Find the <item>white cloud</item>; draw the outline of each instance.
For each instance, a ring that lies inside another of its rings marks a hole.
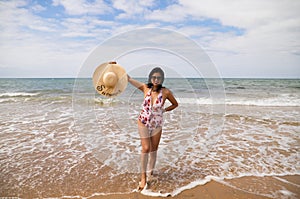
[[[212,18],[220,20],[223,25],[235,26],[245,28],[253,28],[258,26],[262,26],[267,24],[271,21],[284,21],[295,17],[299,19],[299,13],[300,3],[299,1],[291,0],[281,1],[283,0],[272,0],[268,1],[252,0],[253,1],[243,0],[239,1],[233,0],[229,0],[225,3],[221,0],[213,0],[209,1],[201,0],[195,1],[183,0],[179,0],[179,2],[182,6],[191,16],[198,17],[205,17]]]
[[[109,7],[102,1],[82,1],[54,0],[54,6],[45,7],[25,1],[1,1],[0,6],[1,27],[0,38],[1,66],[0,71],[11,71],[17,68],[21,71],[27,71],[29,75],[34,73],[38,75],[45,71],[44,75],[63,73],[72,76],[90,51],[105,40],[117,34],[140,27],[142,20],[144,26],[168,28],[180,32],[200,44],[208,53],[219,68],[222,74],[226,76],[246,76],[266,74],[272,76],[292,76],[300,77],[300,40],[300,29],[299,1],[262,1],[257,0],[249,1],[226,1],[226,5],[222,0],[202,1],[192,1],[182,0],[165,8],[159,7],[156,1],[151,0],[145,1],[131,1],[118,0],[112,1],[113,7]],[[42,17],[41,13],[50,11],[49,7],[54,11],[49,17]],[[65,7],[65,13],[54,12],[59,10],[57,6]],[[215,27],[210,25],[211,21],[218,22]],[[205,19],[209,24],[202,25]],[[236,34],[238,30],[243,30],[240,34]],[[121,13],[115,16],[111,13]]]
[[[181,22],[185,20],[185,18],[187,15],[186,11],[184,10],[182,6],[178,5],[171,5],[166,8],[167,9],[161,10],[155,10],[144,17],[147,19],[152,20],[156,20],[166,22]]]
[[[278,0],[268,1],[262,1],[258,0],[250,1],[225,1],[219,0],[205,1],[197,0],[199,1],[180,0],[178,5],[171,5],[163,10],[156,10],[145,16],[148,19],[182,24],[181,30],[192,37],[199,35],[201,39],[205,38],[210,40],[212,48],[221,48],[221,50],[230,49],[233,47],[244,50],[253,50],[258,48],[277,50],[288,50],[289,46],[294,52],[295,43],[299,43],[300,29],[299,31],[300,17],[298,10],[300,10],[300,1],[282,1]],[[192,25],[184,25],[189,19],[198,20],[202,20],[207,19],[219,21],[224,28],[227,26],[237,30],[244,30],[244,34],[238,35],[228,31],[217,33],[209,27],[205,28],[200,27],[196,24]]]
[[[5,42],[10,41],[27,38],[26,37],[31,30],[35,30],[49,32],[53,32],[57,29],[57,25],[50,19],[44,19],[30,12],[30,10],[24,7],[28,5],[23,1],[18,1],[14,3],[8,2],[2,2],[0,5],[0,15],[1,19],[3,19],[0,25],[1,29],[1,40]]]
[[[36,4],[32,6],[31,9],[32,11],[37,12],[41,12],[46,10],[47,8],[40,5],[38,4]]]
[[[0,25],[1,29],[0,38],[0,53],[1,51],[0,70],[1,76],[5,75],[12,76],[26,77],[39,76],[55,76],[55,74],[61,74],[67,76],[73,76],[87,52],[95,45],[87,41],[83,42],[76,42],[69,40],[63,40],[61,36],[64,30],[60,29],[60,25],[58,20],[49,18],[42,18],[30,12],[30,8],[27,9],[28,4],[24,1],[12,2],[7,1],[0,4],[0,14],[2,19],[4,19]]]
[[[145,13],[149,12],[149,8],[153,6],[155,2],[154,0],[142,0],[138,1],[134,0],[114,0],[113,3],[113,7],[119,10],[124,11],[116,17],[119,19],[126,18],[131,18],[137,15],[142,15]]]
[[[257,0],[251,1],[223,1],[219,0],[205,1],[196,1],[180,0],[179,2],[187,17],[200,20],[204,18],[217,20],[224,26],[244,29],[243,34],[236,34],[233,32],[217,32],[210,30],[199,30],[194,26],[183,26],[180,30],[189,34],[192,38],[196,38],[197,42],[201,44],[206,48],[208,53],[219,67],[224,75],[239,76],[275,76],[277,77],[290,75],[296,77],[300,77],[300,58],[299,54],[300,50],[300,30],[299,26],[300,22],[300,17],[299,13],[300,7],[300,1],[282,1],[278,0],[268,1],[261,1]],[[198,38],[193,35],[200,34],[204,35]]]
[[[96,0],[93,2],[89,2],[86,0],[75,0],[77,1],[69,0],[53,0],[53,5],[55,6],[59,6],[59,5],[63,6],[67,14],[72,15],[79,15],[90,14],[95,15],[100,14],[104,14],[108,12],[111,12],[111,8],[105,4],[106,3],[102,0]]]

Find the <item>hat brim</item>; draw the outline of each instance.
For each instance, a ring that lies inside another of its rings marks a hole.
[[[96,91],[100,94],[107,97],[113,97],[117,96],[123,92],[126,88],[128,83],[127,73],[123,67],[117,64],[103,63],[96,68],[93,75],[93,84]],[[114,72],[117,77],[117,81],[115,85],[113,86],[108,86],[104,84],[103,78],[104,74],[108,72]]]

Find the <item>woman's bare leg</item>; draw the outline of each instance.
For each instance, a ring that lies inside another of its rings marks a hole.
[[[140,185],[139,185],[141,189],[145,187],[147,180],[146,172],[147,170],[148,161],[151,145],[150,135],[148,129],[142,124],[141,124],[139,120],[138,125],[142,148],[141,155],[141,180]]]
[[[160,128],[153,132],[153,134],[150,138],[150,142],[151,146],[150,147],[150,152],[149,169],[150,175],[154,174],[153,173],[154,168],[156,163],[157,155],[158,146],[159,144],[162,132],[162,129]]]
[[[148,138],[141,138],[142,147],[141,156],[141,182],[140,187],[142,188],[146,185],[147,179],[146,173],[147,169],[150,147],[150,139]]]

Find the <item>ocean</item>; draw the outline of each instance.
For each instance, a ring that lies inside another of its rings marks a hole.
[[[93,196],[132,193],[139,183],[139,156],[141,148],[136,121],[141,108],[143,93],[129,85],[124,93],[115,98],[104,98],[95,92],[91,79],[54,78],[12,79],[0,79],[0,197],[37,198],[88,198]],[[155,172],[159,181],[143,194],[163,196],[166,192],[174,196],[187,189],[215,180],[244,191],[272,198],[299,198],[297,194],[283,188],[268,187],[260,189],[242,185],[236,182],[226,181],[228,179],[236,179],[246,176],[270,176],[290,184],[281,176],[300,175],[300,79],[174,79],[170,78],[165,80],[164,85],[171,90],[179,103],[179,107],[173,111],[165,113],[163,132],[158,151],[158,158]],[[293,184],[299,188],[300,184]]]

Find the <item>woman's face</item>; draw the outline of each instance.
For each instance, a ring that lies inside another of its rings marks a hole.
[[[155,86],[159,86],[157,85],[162,84],[162,78],[163,78],[161,74],[157,72],[155,73],[153,73],[151,77],[151,83]]]

